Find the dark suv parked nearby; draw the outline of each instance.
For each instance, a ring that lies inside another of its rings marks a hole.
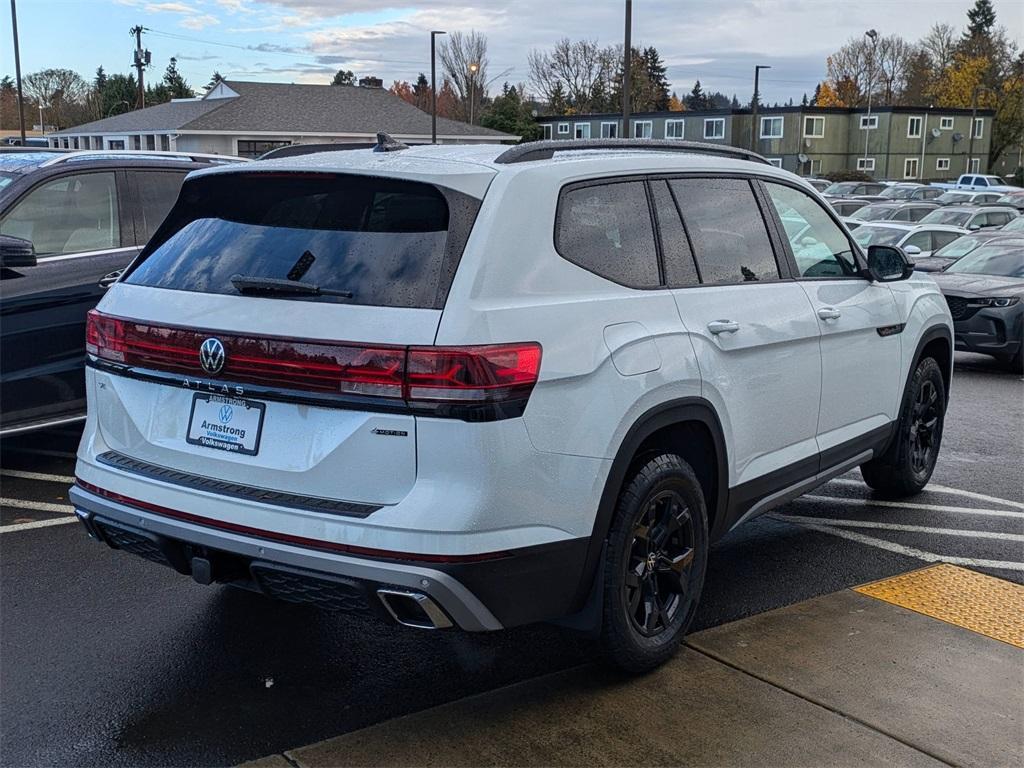
[[[86,152],[0,151],[0,394],[0,436],[85,418],[84,347],[86,313],[96,304],[108,284],[127,266],[152,235],[174,203],[185,176],[192,170],[239,159],[171,153]]]

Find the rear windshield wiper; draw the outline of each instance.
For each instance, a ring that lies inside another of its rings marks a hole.
[[[230,282],[240,293],[258,295],[263,294],[325,296],[334,296],[349,299],[353,298],[353,293],[348,291],[341,291],[321,288],[318,284],[292,280],[236,274],[230,278]]]

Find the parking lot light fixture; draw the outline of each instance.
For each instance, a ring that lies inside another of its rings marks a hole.
[[[871,52],[869,57],[868,88],[867,113],[864,127],[865,135],[864,155],[865,165],[866,167],[869,153],[869,139],[871,127],[871,113],[875,56],[878,40],[878,32],[873,28],[865,31],[865,36],[871,40]]]
[[[751,151],[757,151],[757,144],[759,133],[759,128],[757,124],[758,117],[759,97],[759,72],[763,69],[770,69],[771,65],[756,65],[755,68],[753,96],[751,104],[752,112],[751,135]]]
[[[475,93],[476,89],[475,84],[476,75],[479,69],[479,65],[476,63],[472,63],[468,65],[469,75],[469,91],[470,113],[470,125],[474,125],[474,109]]]

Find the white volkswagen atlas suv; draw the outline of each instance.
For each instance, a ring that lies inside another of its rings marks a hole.
[[[647,669],[672,655],[694,614],[703,585],[709,546],[739,524],[858,466],[868,486],[896,497],[918,493],[929,480],[939,449],[951,377],[952,323],[939,289],[894,247],[860,248],[819,194],[805,182],[746,151],[679,141],[552,141],[514,146],[405,146],[381,135],[377,149],[327,152],[193,172],[163,226],[88,318],[88,415],[70,498],[93,538],[209,583],[229,584],[418,627],[487,631],[553,619],[600,633],[609,659],[629,670]]]

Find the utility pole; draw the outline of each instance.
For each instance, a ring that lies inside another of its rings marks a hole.
[[[992,91],[988,87],[981,85],[976,85],[972,91],[972,112],[969,137],[969,149],[967,161],[965,169],[965,173],[972,173],[973,150],[976,131],[976,119],[978,95],[980,91]],[[981,166],[979,161],[979,174],[981,171]]]
[[[130,32],[136,36],[136,48],[134,54],[134,65],[137,70],[137,92],[136,109],[143,109],[145,105],[144,68],[150,64],[151,59],[151,55],[149,51],[142,48],[142,34],[145,28],[139,25],[132,28]]]
[[[768,65],[755,65],[755,72],[753,97],[751,105],[752,111],[751,136],[751,150],[756,152],[759,133],[758,119],[759,97],[759,70],[772,68]]]
[[[11,0],[11,11],[13,35],[17,90],[17,100],[21,142],[22,146],[26,146],[26,133],[24,115],[23,95],[20,62],[19,39],[18,35],[15,0]]]
[[[476,86],[475,81],[479,66],[477,63],[470,63],[469,68],[470,76],[469,81],[470,91],[469,95],[470,99],[470,125],[474,125],[474,110]]]
[[[431,72],[431,109],[432,121],[431,144],[437,144],[437,101],[436,78],[436,67],[435,42],[436,36],[446,34],[444,31],[431,31],[430,36]]]
[[[625,0],[624,59],[622,93],[622,114],[624,138],[631,139],[631,132],[629,123],[631,104],[631,66],[632,62],[631,33],[632,0]]]

